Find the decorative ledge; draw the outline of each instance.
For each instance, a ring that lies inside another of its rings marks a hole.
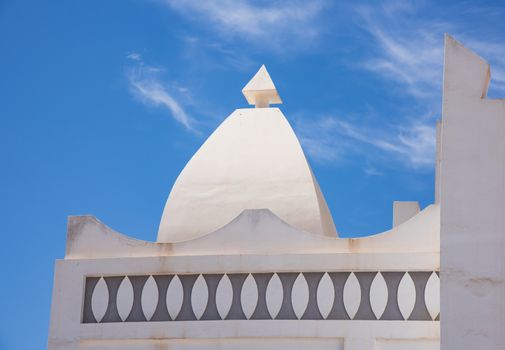
[[[98,276],[86,278],[83,305],[82,323],[139,322],[169,321],[224,320],[395,320],[439,321],[439,272],[427,271],[405,272],[392,271],[348,272],[305,272],[206,274],[141,275],[131,276]]]

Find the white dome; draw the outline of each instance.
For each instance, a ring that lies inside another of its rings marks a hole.
[[[158,234],[158,242],[173,242],[189,240],[211,232],[223,226],[239,215],[244,209],[269,209],[278,216],[293,227],[316,234],[335,237],[336,231],[330,212],[297,138],[285,117],[278,108],[237,109],[216,129],[186,165],[173,186],[163,213]]]

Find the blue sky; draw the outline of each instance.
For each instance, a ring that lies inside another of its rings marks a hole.
[[[505,97],[505,4],[498,2],[385,1],[381,3],[321,1],[179,1],[175,0],[73,1],[5,1],[0,1],[0,132],[2,239],[2,264],[0,349],[44,349],[48,331],[54,260],[64,256],[67,215],[92,214],[117,231],[142,239],[155,240],[162,209],[172,185],[181,169],[210,133],[235,109],[247,106],[240,90],[263,63],[267,66],[284,102],[281,108],[298,135],[326,197],[338,230],[344,235],[362,235],[384,231],[391,226],[392,200],[419,200],[423,208],[434,200],[434,124],[440,118],[443,51],[443,32],[448,32],[492,63],[491,97]]]

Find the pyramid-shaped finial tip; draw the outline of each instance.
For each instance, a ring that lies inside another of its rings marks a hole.
[[[270,104],[281,104],[282,102],[273,82],[264,64],[263,64],[257,72],[253,77],[246,85],[242,90],[242,94],[243,93],[247,101],[251,105],[255,105],[256,108],[262,108],[269,107]]]

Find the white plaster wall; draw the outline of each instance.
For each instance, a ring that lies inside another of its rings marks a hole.
[[[266,338],[273,338],[273,344],[286,340],[285,345],[278,347],[289,349],[296,345],[287,338],[303,338],[309,342],[314,342],[314,349],[326,349],[330,344],[338,349],[344,341],[345,350],[375,350],[375,339],[390,339],[433,342],[439,340],[439,321],[394,321],[326,320],[250,320],[240,321],[224,320],[220,321],[140,322],[81,324],[85,276],[104,276],[183,273],[257,272],[286,271],[395,271],[438,270],[438,253],[431,256],[412,254],[329,254],[237,256],[190,256],[108,259],[61,260],[56,263],[49,341],[49,349],[95,349],[108,348],[115,349],[126,344],[135,349],[150,349],[157,343],[178,347],[180,341],[189,349],[197,349],[190,341],[200,344],[207,339],[214,339],[209,344],[214,344],[219,339],[222,344],[227,344],[227,340],[236,341],[253,338],[260,342]]]
[[[115,232],[91,217],[76,217],[69,220],[66,258],[56,263],[49,341],[49,350],[96,349],[155,349],[160,347],[185,349],[218,348],[222,349],[240,347],[255,349],[268,346],[289,349],[298,347],[320,349],[373,350],[380,345],[382,349],[398,349],[403,344],[405,349],[417,349],[422,343],[425,349],[438,349],[439,321],[335,320],[231,320],[164,322],[81,323],[86,276],[129,276],[159,274],[198,274],[284,272],[329,272],[348,271],[359,272],[382,271],[439,271],[438,237],[439,208],[434,204],[393,230],[375,236],[354,240],[332,238],[306,232],[291,227],[267,210],[248,210],[224,227],[203,237],[179,243],[155,243],[136,240]],[[118,296],[123,320],[132,304],[132,291],[129,279],[123,279]],[[99,315],[103,315],[108,291],[101,278],[97,285],[97,296],[93,295],[92,303]],[[307,286],[302,282],[296,282],[292,289],[293,306],[307,302]],[[353,290],[352,282],[346,283],[344,304],[347,310],[352,303],[359,304],[357,280]],[[402,287],[398,297],[398,305],[412,305],[416,297],[411,284],[410,289]],[[426,285],[426,306],[436,313],[437,288]],[[369,295],[372,308],[376,310],[385,291],[375,284]],[[325,305],[322,297],[332,298],[333,283],[327,281],[318,290],[318,304]],[[177,282],[167,306],[182,304],[182,288]],[[273,290],[269,282],[268,308],[273,310],[279,289]],[[201,295],[196,302],[200,315],[203,306],[198,303],[206,297],[201,292],[204,288],[200,286],[195,289]],[[248,298],[256,291],[254,282],[251,289],[245,286],[242,292]],[[220,306],[229,293],[220,290],[217,294]],[[143,298],[143,303],[148,307],[150,303]],[[376,342],[387,338],[387,343]]]
[[[477,349],[505,349],[505,344],[505,101],[485,99],[490,77],[488,63],[450,37],[446,35],[445,51],[443,113],[441,135],[441,306],[442,350]]]
[[[137,240],[114,231],[93,217],[89,216],[70,217],[68,225],[68,235],[65,259],[81,259],[123,257],[131,257],[201,255],[216,255],[220,254],[235,255],[260,254],[289,254],[368,253],[381,254],[395,253],[407,256],[411,253],[424,253],[435,256],[438,262],[439,250],[440,211],[438,205],[430,205],[414,217],[388,231],[368,237],[353,239],[332,238],[306,232],[294,228],[281,220],[268,210],[246,210],[224,227],[201,237],[177,243],[157,243]]]
[[[140,340],[117,341],[113,340],[91,341],[83,341],[80,345],[79,349],[90,350],[158,350],[162,349],[179,350],[274,350],[282,349],[299,350],[313,349],[314,350],[373,350],[437,350],[441,348],[438,339],[413,340],[395,339],[379,339],[374,341],[368,342],[350,338],[346,339],[338,338],[305,338],[295,337],[287,339],[278,339],[274,338],[266,339],[245,338],[239,339],[208,339],[194,340],[174,339],[170,340],[166,339],[160,340]]]
[[[440,204],[441,180],[441,141],[442,125],[442,121],[438,120],[436,124],[436,142],[435,175],[435,204]]]
[[[376,341],[376,350],[435,350],[440,349],[440,341],[436,339],[414,340],[390,339],[380,339]]]
[[[162,349],[179,350],[254,350],[260,349],[267,350],[289,349],[292,350],[305,350],[309,348],[315,350],[343,350],[343,340],[338,338],[334,339],[305,338],[269,339],[241,338],[243,339],[212,339],[190,340],[179,339],[177,340],[170,340],[166,339],[162,340],[118,341],[111,340],[99,341],[86,341],[80,344],[80,348],[87,350],[121,350],[125,349],[136,350],[158,350]]]
[[[420,207],[418,202],[398,201],[393,201],[393,228],[405,222],[410,219],[416,215],[420,212]]]

